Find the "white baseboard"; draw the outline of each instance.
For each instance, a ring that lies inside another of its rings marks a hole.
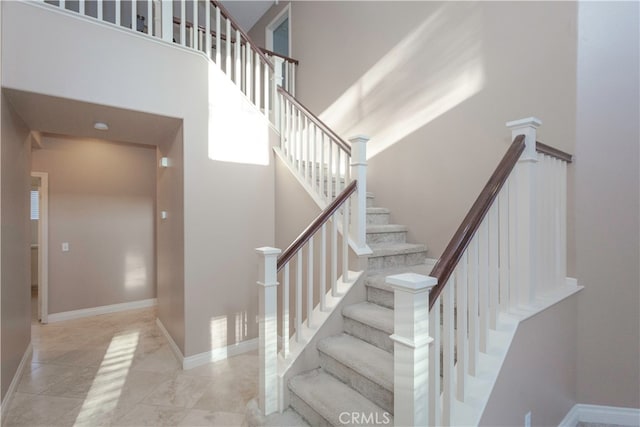
[[[167,340],[174,354],[181,365],[183,370],[187,370],[213,362],[219,361],[227,358],[254,350],[258,348],[258,338],[248,340],[191,356],[185,357],[158,317],[155,322]]]
[[[256,338],[208,351],[184,358],[183,365],[183,369],[188,370],[208,363],[217,361],[254,350],[258,348],[258,338]]]
[[[168,343],[176,358],[182,367],[184,361],[184,356],[179,348],[168,331],[163,324],[159,318],[156,318],[156,324],[164,336]]]
[[[155,298],[150,299],[135,301],[124,303],[108,305],[84,309],[74,310],[65,312],[53,313],[48,315],[48,323],[52,323],[57,322],[76,319],[93,316],[130,310],[151,307],[157,305],[157,299]]]
[[[593,423],[610,424],[625,426],[634,426],[636,427],[640,425],[640,408],[629,408],[583,404],[575,404],[560,423],[558,427],[576,427],[579,422]]]
[[[32,345],[30,341],[22,358],[6,393],[4,398],[0,404],[0,421],[5,417],[8,410],[11,404],[12,399],[19,382],[24,370],[25,366],[29,365],[30,360],[32,355]]]

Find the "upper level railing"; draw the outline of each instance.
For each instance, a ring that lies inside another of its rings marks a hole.
[[[134,1],[120,0],[82,0],[70,1],[61,0],[44,2],[64,9],[91,17],[187,47],[205,53],[271,121],[272,104],[270,100],[274,93],[274,66],[272,62],[235,21],[221,3],[215,0],[171,1],[138,0]]]
[[[481,353],[487,353],[490,346],[491,331],[498,328],[500,316],[532,306],[536,299],[566,287],[566,167],[572,159],[570,155],[536,141],[536,128],[542,123],[534,118],[507,123],[512,130],[513,142],[464,219],[433,269],[430,276],[392,276],[387,279],[395,289],[395,334],[391,337],[398,342],[423,343],[415,348],[396,347],[395,364],[404,363],[402,370],[396,370],[394,395],[427,395],[427,411],[415,412],[396,406],[394,422],[401,425],[448,425],[452,423],[454,401],[466,402],[470,379],[480,373]],[[410,378],[429,378],[417,388]],[[406,367],[406,359],[419,361],[415,365]]]

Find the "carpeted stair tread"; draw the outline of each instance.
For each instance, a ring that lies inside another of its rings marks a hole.
[[[390,336],[394,331],[394,315],[393,310],[368,302],[364,302],[343,307],[343,316],[354,320],[389,334]]]
[[[338,426],[345,424],[340,419],[340,414],[354,412],[377,415],[377,420],[384,420],[386,416],[391,421],[389,425],[392,425],[392,416],[359,393],[320,369],[317,369],[294,377],[289,382],[289,389],[301,400],[331,425]]]
[[[342,335],[332,336],[321,340],[318,345],[318,350],[331,357],[366,378],[388,390],[393,392],[393,355],[370,344],[364,341],[347,334],[340,334]]]

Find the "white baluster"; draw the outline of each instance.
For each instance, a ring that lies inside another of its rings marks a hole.
[[[497,320],[499,308],[499,202],[496,198],[488,213],[489,229],[489,307],[490,311],[489,320],[489,327],[495,331],[497,327]]]
[[[174,14],[172,1],[160,1],[161,13],[161,23],[162,39],[168,42],[173,42],[173,18]],[[100,12],[103,8],[99,8]]]
[[[326,254],[327,250],[326,243],[326,223],[324,223],[321,228],[321,243],[320,272],[320,310],[325,312],[326,306],[326,294],[327,290],[326,283]]]
[[[235,42],[235,82],[238,87],[242,87],[242,69],[243,69],[242,65],[241,42],[241,35],[239,29],[236,29]]]
[[[103,20],[103,0],[96,0],[97,14],[97,19],[99,20]]]
[[[85,0],[79,0],[79,14],[84,15],[85,13]],[[134,1],[136,0],[132,0]]]
[[[328,177],[326,187],[327,185],[327,201],[330,202],[333,198],[333,166],[332,168],[333,149],[334,145],[332,140],[329,137],[328,152],[328,164],[327,162],[328,170],[327,168]]]
[[[319,174],[319,178],[318,182],[319,188],[319,194],[324,198],[326,193],[325,190],[326,189],[325,182],[326,177],[325,172],[325,151],[324,134],[321,129],[319,134],[320,142],[320,155]]]
[[[120,25],[121,21],[121,0],[114,0],[115,10],[115,25]],[[64,9],[64,0],[61,0],[60,7]]]
[[[207,57],[212,58],[212,45],[211,24],[211,1],[205,0],[205,50]],[[230,32],[227,32],[227,37],[230,38]],[[230,73],[229,75],[230,79],[231,77]]]
[[[479,322],[479,352],[487,353],[487,338],[489,326],[489,235],[489,224],[488,217],[485,217],[481,223],[478,233],[478,254],[479,258],[478,273],[478,300]]]
[[[254,77],[255,81],[254,86],[254,103],[259,110],[261,106],[261,59],[257,51],[254,54]]]
[[[518,306],[518,295],[519,291],[518,284],[518,247],[517,243],[518,237],[518,230],[517,223],[518,219],[517,200],[518,197],[517,174],[514,169],[508,179],[509,187],[509,193],[508,197],[509,205],[508,235],[509,241],[508,245],[509,257],[509,309],[514,308]]]
[[[232,61],[231,56],[232,58],[231,37],[232,32],[231,29],[231,22],[229,18],[225,18],[225,67],[226,73],[229,78],[232,78]]]
[[[311,159],[312,163],[311,176],[311,187],[314,192],[320,193],[319,188],[318,190],[317,173],[317,128],[315,124],[311,124],[312,129],[311,136],[311,146],[312,154]]]
[[[509,195],[509,180],[506,181],[498,196],[499,212],[499,287],[500,311],[507,313],[509,306],[509,283],[510,275],[509,244],[510,240],[509,235],[509,208],[510,204],[508,199]]]
[[[284,271],[283,276],[284,276],[283,285],[283,306],[282,313],[283,311],[282,322],[282,350],[283,358],[287,358],[289,354],[289,345],[290,333],[289,329],[290,305],[289,300],[290,290],[290,271],[289,267],[291,263],[287,262],[284,267]]]
[[[335,184],[334,182],[335,188],[334,193],[337,197],[341,191],[341,187],[340,183],[341,179],[340,166],[341,162],[340,161],[341,156],[343,153],[341,149],[336,145],[335,168],[334,177],[335,175]],[[347,234],[346,230],[343,231]]]
[[[246,60],[245,67],[246,71],[245,80],[245,93],[248,99],[252,100],[252,51],[248,42],[245,41],[245,52]]]
[[[296,340],[299,344],[302,340],[302,292],[303,288],[302,283],[302,252],[300,249],[297,253],[296,262]]]
[[[218,68],[222,69],[221,62],[221,11],[219,7],[216,7],[215,24],[215,35],[216,39],[215,48],[216,53],[215,58],[215,62]]]
[[[462,256],[456,268],[456,312],[457,316],[456,345],[457,355],[456,374],[456,399],[462,402],[465,402],[466,390],[465,385],[468,366],[468,350],[467,327],[468,309],[467,311],[468,265],[468,260],[467,251],[465,251]]]
[[[259,289],[259,373],[259,406],[263,415],[269,415],[277,410],[278,400],[277,354],[277,256],[282,252],[278,249],[267,247],[255,249],[260,256],[258,281]]]
[[[429,361],[429,382],[428,404],[429,426],[442,426],[441,417],[441,400],[440,379],[441,369],[440,362],[441,340],[441,324],[440,319],[441,299],[439,296],[429,312],[429,336],[434,340],[429,347],[428,359]]]
[[[349,265],[348,261],[349,257],[348,230],[349,224],[349,201],[347,200],[343,205],[342,211],[343,213],[343,221],[342,228],[343,226],[342,245],[342,252],[343,282],[346,283],[349,281]]]
[[[313,248],[314,240],[313,235],[308,242],[308,246],[307,273],[307,325],[310,329],[312,324],[313,300],[314,293],[313,278],[313,265],[314,261],[313,254]]]
[[[285,77],[284,75],[285,81],[285,90],[286,90],[290,93],[295,96],[291,90],[290,84],[290,80],[289,67],[287,66],[286,65],[284,69]]]
[[[290,89],[292,95],[295,96],[295,65],[293,64],[291,64],[291,71],[289,75],[290,75],[291,80],[289,85]]]
[[[303,122],[303,142],[302,146],[304,163],[304,180],[309,184],[313,185],[311,180],[310,159],[310,143],[309,126],[310,122],[305,114]]]
[[[471,376],[476,376],[477,372],[477,364],[479,353],[479,329],[478,306],[478,272],[479,262],[478,237],[476,234],[470,242],[468,252],[468,293],[469,339],[469,366],[468,371]]]
[[[518,196],[517,200],[518,218],[517,225],[518,229],[517,248],[518,284],[519,282],[518,303],[525,305],[530,304],[534,299],[536,294],[537,272],[537,262],[536,255],[538,232],[538,227],[536,223],[537,196],[536,187],[536,168],[537,164],[536,143],[536,129],[542,124],[539,119],[532,117],[510,122],[506,124],[512,131],[512,139],[521,134],[525,134],[525,149],[515,167],[517,174],[517,190]]]
[[[153,1],[151,0],[147,0],[147,34],[153,36],[154,34],[154,27],[153,8]]]
[[[337,290],[337,276],[338,260],[337,253],[338,249],[337,242],[338,229],[337,224],[337,214],[334,214],[331,219],[332,223],[331,240],[331,266],[330,277],[332,289],[332,296],[335,297],[338,295]]]
[[[180,4],[180,8],[181,12],[180,17],[180,43],[182,46],[186,46],[186,2],[181,0]]]
[[[264,79],[263,87],[264,95],[263,102],[264,114],[269,121],[270,117],[270,101],[269,97],[271,89],[270,88],[270,69],[265,62],[263,65],[264,74],[263,72],[263,81]]]
[[[199,31],[198,8],[198,0],[193,0],[193,21],[194,39],[194,43],[193,48],[197,50],[201,49],[200,48],[199,43]]]
[[[443,383],[442,388],[442,417],[441,421],[443,425],[451,425],[451,414],[453,401],[455,397],[454,376],[454,366],[455,360],[454,351],[455,337],[454,312],[455,302],[454,297],[455,281],[455,277],[453,274],[442,292],[441,297],[443,301],[443,325],[442,340],[443,352],[442,379]]]
[[[567,162],[562,161],[561,164],[559,181],[560,195],[560,207],[559,211],[560,221],[559,233],[560,238],[559,257],[558,263],[559,265],[558,282],[557,286],[564,286],[566,281],[567,273],[567,166],[568,166]]]
[[[429,347],[433,341],[429,334],[428,298],[430,289],[437,284],[437,279],[411,273],[386,277],[386,282],[394,288],[394,334],[390,336],[394,343],[394,424],[400,426],[426,426],[429,420],[429,414],[424,400],[429,391],[428,382],[436,378],[429,378]]]
[[[136,23],[137,15],[137,1],[135,0],[131,0],[130,4],[131,6],[131,17],[130,22],[131,26],[130,28],[134,31],[136,31],[137,27]],[[82,0],[79,1],[82,2]]]

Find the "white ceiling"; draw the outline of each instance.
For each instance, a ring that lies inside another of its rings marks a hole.
[[[138,111],[134,111],[39,94],[9,89],[2,89],[15,111],[25,122],[31,130],[52,134],[65,135],[86,138],[95,138],[113,141],[134,143],[150,145],[157,145],[175,137],[177,131],[183,120]],[[95,121],[106,122],[109,126],[109,131],[100,131],[93,128]]]
[[[225,0],[227,1],[220,1],[229,12],[235,21],[247,32],[252,28],[255,24],[275,2],[272,0],[247,1],[243,0]]]

